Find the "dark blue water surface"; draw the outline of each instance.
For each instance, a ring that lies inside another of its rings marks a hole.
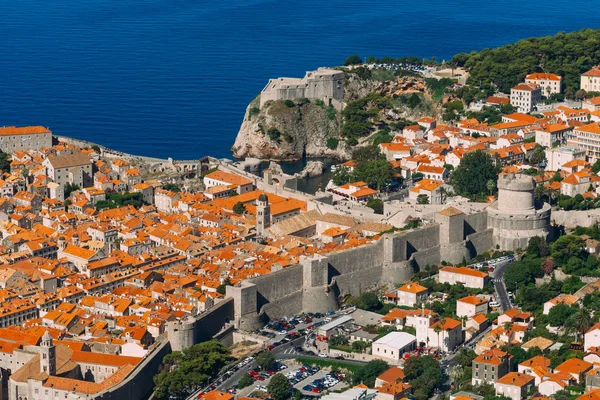
[[[206,155],[227,157],[246,107],[271,77],[282,76],[303,76],[305,71],[322,66],[339,64],[350,54],[449,58],[456,53],[500,45],[528,37],[598,26],[599,13],[593,2],[577,0],[421,1],[329,0],[325,1],[209,0],[0,0],[0,125],[45,125],[56,133],[94,141],[122,151],[151,156],[190,158]]]

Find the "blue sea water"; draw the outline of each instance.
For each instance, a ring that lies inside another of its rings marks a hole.
[[[208,0],[0,0],[0,125],[45,125],[56,133],[94,141],[125,152],[161,157],[192,158],[208,155],[228,157],[247,104],[257,95],[269,78],[281,76],[303,76],[305,71],[324,66],[340,64],[349,54],[449,58],[455,53],[502,45],[527,37],[547,35],[589,27],[597,29],[599,14],[594,2],[575,0],[505,0],[501,1],[447,0],[414,1],[330,0],[326,1]]]

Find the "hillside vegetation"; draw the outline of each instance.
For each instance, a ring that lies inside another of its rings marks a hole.
[[[577,32],[567,33],[561,32],[554,36],[527,39],[492,49],[485,49],[478,52],[456,54],[452,59],[453,64],[460,67],[464,67],[470,72],[469,83],[473,85],[480,85],[484,87],[497,86],[500,91],[508,93],[512,87],[523,80],[527,74],[535,72],[544,72],[557,74],[564,77],[565,93],[567,97],[573,98],[579,89],[580,81],[580,74],[600,63],[600,29],[585,29]]]

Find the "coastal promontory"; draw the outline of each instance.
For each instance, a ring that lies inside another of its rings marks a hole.
[[[373,76],[370,71],[343,70],[343,91],[339,99],[329,98],[327,92],[320,98],[295,97],[287,99],[261,99],[265,94],[264,90],[248,106],[241,126],[232,149],[234,156],[238,158],[251,157],[268,160],[287,161],[318,157],[342,160],[350,159],[352,148],[373,143],[381,129],[390,129],[389,124],[399,120],[416,119],[437,111],[432,103],[425,81],[421,77],[405,74],[390,74]],[[294,78],[279,78],[285,83]]]

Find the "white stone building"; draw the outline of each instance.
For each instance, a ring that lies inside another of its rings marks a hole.
[[[557,93],[561,93],[562,89],[561,85],[562,83],[562,77],[558,75],[549,73],[534,73],[526,76],[525,81],[527,84],[531,84],[536,85],[542,88],[542,94],[546,96]]]
[[[528,113],[532,112],[537,104],[541,99],[542,94],[541,89],[539,86],[532,84],[522,83],[510,89],[511,91],[510,102],[520,113]]]

